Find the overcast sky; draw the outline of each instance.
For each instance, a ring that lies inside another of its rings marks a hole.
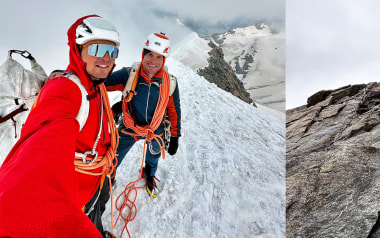
[[[286,101],[287,109],[306,104],[309,96],[321,90],[334,89],[351,84],[357,84],[380,81],[380,1],[372,0],[364,0],[360,1],[350,0],[286,0],[286,7]]]
[[[120,48],[120,56],[116,61],[116,69],[126,66],[141,59],[142,45],[148,35],[153,32],[163,31],[171,38],[173,48],[181,38],[189,33],[188,29],[178,25],[171,19],[163,16],[166,12],[180,15],[184,17],[191,17],[197,20],[213,23],[220,21],[227,23],[235,19],[240,19],[246,16],[273,22],[284,22],[285,8],[285,0],[193,0],[189,1],[167,0],[114,0],[110,1],[92,0],[32,0],[17,0],[7,1],[0,1],[0,64],[4,62],[10,49],[28,50],[45,69],[48,74],[55,69],[68,67],[67,29],[80,17],[91,14],[97,14],[113,22],[120,32],[121,43]],[[23,61],[22,57],[15,60]],[[25,61],[27,66],[29,61]]]

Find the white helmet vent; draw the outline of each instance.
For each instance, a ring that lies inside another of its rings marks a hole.
[[[145,43],[144,48],[148,50],[152,51],[164,56],[164,57],[168,57],[170,49],[170,42],[169,38],[165,36],[165,34],[161,32],[160,34],[156,33],[151,33],[153,34],[149,35]]]
[[[115,43],[118,48],[119,44],[119,34],[115,26],[111,22],[100,17],[90,17],[83,20],[83,22],[77,27],[76,32],[76,44],[82,45],[92,40],[108,40]]]
[[[110,31],[114,31],[117,32],[117,30],[115,26],[110,22],[102,18],[96,17],[91,17],[86,19],[82,22],[86,23],[86,22],[90,23],[90,25],[96,28],[102,29]]]

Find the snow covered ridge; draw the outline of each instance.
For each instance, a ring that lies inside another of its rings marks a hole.
[[[234,70],[239,79],[243,82],[246,89],[250,94],[255,103],[260,104],[271,109],[267,112],[278,111],[272,115],[277,115],[281,114],[280,118],[285,121],[285,31],[273,34],[268,26],[261,24],[256,26],[251,26],[243,28],[237,28],[222,34],[215,34],[211,37],[203,38],[198,37],[195,32],[176,45],[173,49],[172,57],[187,65],[193,69],[203,68],[207,66],[208,53],[212,48],[207,44],[211,40],[223,49],[224,57]]]
[[[144,190],[139,190],[136,205],[138,210],[136,219],[127,225],[132,237],[208,237],[239,237],[278,238],[285,237],[285,124],[275,117],[238,99],[201,77],[193,70],[174,59],[168,58],[167,63],[170,72],[177,77],[180,92],[182,115],[182,136],[179,140],[179,148],[177,154],[173,156],[167,155],[165,160],[160,159],[158,171],[156,175],[161,182],[157,186],[162,190],[157,198],[152,200]],[[118,196],[127,184],[137,178],[142,157],[143,143],[137,142],[120,166],[116,178],[117,183],[114,192],[114,197]],[[114,231],[111,227],[110,204],[107,204],[103,218],[106,228],[119,236],[124,225],[118,223]]]
[[[285,32],[281,32],[277,34],[272,33],[270,27],[263,24],[257,24],[259,25],[242,28],[237,28],[220,35],[214,35],[213,39],[218,42],[225,55],[225,60],[234,68],[237,75],[243,82],[247,90],[251,95],[254,101],[276,110],[285,112]]]

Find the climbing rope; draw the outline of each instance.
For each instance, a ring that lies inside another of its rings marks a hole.
[[[90,157],[86,157],[84,158],[80,156],[76,156],[74,162],[75,170],[82,173],[95,176],[99,176],[105,173],[110,176],[115,170],[117,162],[115,164],[113,161],[116,157],[116,151],[118,143],[118,132],[115,124],[113,118],[113,114],[111,110],[107,93],[105,86],[102,84],[99,86],[102,99],[108,120],[109,125],[111,134],[111,146],[108,147],[105,155],[101,156],[97,156],[97,152],[93,149],[91,153],[86,152],[84,155],[91,154],[95,156],[94,158]],[[102,171],[98,172],[91,172],[97,169],[102,167]],[[94,144],[95,150],[99,136],[99,135]]]
[[[160,148],[164,160],[165,158],[165,146],[164,141],[162,138],[162,134],[158,135],[154,134],[154,132],[160,125],[164,117],[169,97],[170,85],[168,73],[164,70],[162,70],[163,74],[163,82],[160,86],[159,91],[159,99],[150,125],[144,126],[138,126],[132,116],[128,112],[127,98],[123,98],[123,120],[125,127],[131,129],[136,133],[132,133],[122,129],[122,132],[132,136],[138,136],[145,137],[144,146],[139,178],[126,186],[124,190],[118,197],[116,201],[116,209],[120,212],[115,222],[113,222],[113,213],[112,216],[112,227],[115,228],[120,218],[124,220],[124,226],[121,234],[121,238],[125,230],[127,232],[129,237],[132,237],[127,227],[129,223],[134,220],[137,214],[137,208],[135,204],[137,197],[137,190],[142,189],[146,187],[146,180],[143,186],[138,186],[137,184],[143,177],[143,167],[145,159],[145,153],[147,144],[151,145],[152,140],[156,140]],[[135,77],[138,77],[139,73],[138,71]]]
[[[129,237],[131,238],[131,235],[127,227],[129,223],[134,220],[137,214],[137,208],[135,204],[137,197],[137,190],[142,189],[146,187],[146,181],[143,185],[139,186],[137,184],[143,177],[143,167],[145,159],[145,153],[143,153],[143,157],[141,165],[140,170],[139,178],[135,181],[131,182],[125,187],[124,191],[120,194],[116,200],[116,209],[120,212],[115,222],[113,222],[113,215],[111,220],[112,224],[112,228],[115,228],[120,218],[124,220],[124,226],[120,237],[124,237],[123,236],[124,231],[127,231]],[[144,152],[145,150],[145,143],[144,145]]]
[[[117,174],[113,172],[115,171],[117,162],[116,151],[118,143],[119,138],[117,129],[115,123],[113,119],[113,114],[110,107],[108,95],[104,84],[99,85],[101,95],[102,107],[101,114],[103,119],[103,106],[104,106],[108,120],[111,138],[111,146],[109,146],[103,156],[97,156],[97,152],[95,150],[99,139],[100,131],[96,140],[94,144],[93,149],[91,154],[95,154],[94,158],[87,157],[83,158],[82,156],[76,156],[74,162],[75,170],[81,173],[96,176],[101,176],[101,185],[104,181],[105,177],[104,175],[107,175],[109,184],[111,199],[111,215],[113,218],[113,202],[112,187],[111,176],[113,173],[113,177]],[[98,169],[102,167],[102,171],[98,172],[91,172],[94,170]],[[102,126],[102,120],[101,118],[100,129]],[[101,190],[99,189],[99,195]],[[83,154],[86,155],[87,152]]]
[[[158,102],[156,106],[154,115],[150,124],[145,126],[141,126],[137,125],[133,117],[128,112],[128,101],[125,97],[123,100],[123,120],[124,124],[128,129],[132,129],[135,133],[129,132],[123,129],[122,132],[129,135],[134,136],[140,136],[145,138],[144,147],[147,142],[151,143],[152,140],[156,140],[160,147],[161,152],[164,160],[165,158],[165,145],[163,140],[160,135],[153,134],[154,132],[161,124],[164,117],[169,99],[170,93],[170,85],[169,76],[167,72],[162,69],[163,77],[163,81],[159,88],[159,95]],[[136,77],[141,73],[137,72]]]

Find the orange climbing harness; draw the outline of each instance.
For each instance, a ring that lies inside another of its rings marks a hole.
[[[137,189],[145,189],[146,183],[139,186],[136,184],[142,179],[143,167],[145,159],[145,152],[147,143],[151,143],[152,140],[156,140],[160,147],[163,158],[165,160],[165,145],[161,135],[163,134],[157,135],[153,133],[160,125],[164,117],[170,94],[170,85],[169,76],[167,72],[163,69],[163,81],[159,89],[159,99],[150,125],[142,126],[137,125],[132,116],[128,112],[128,102],[133,98],[129,97],[124,97],[123,102],[123,121],[126,128],[131,129],[136,133],[132,133],[122,129],[122,132],[132,136],[140,136],[145,137],[142,161],[139,178],[136,180],[128,184],[124,190],[118,197],[116,201],[116,209],[120,212],[114,224],[112,215],[112,227],[115,228],[119,219],[122,218],[125,222],[121,235],[121,238],[125,229],[130,237],[131,237],[127,227],[128,223],[135,219],[137,212],[135,202],[137,198]],[[140,72],[141,64],[137,73],[136,73],[134,81],[137,82]],[[132,87],[131,92],[127,92],[129,96],[133,95],[136,82]]]

